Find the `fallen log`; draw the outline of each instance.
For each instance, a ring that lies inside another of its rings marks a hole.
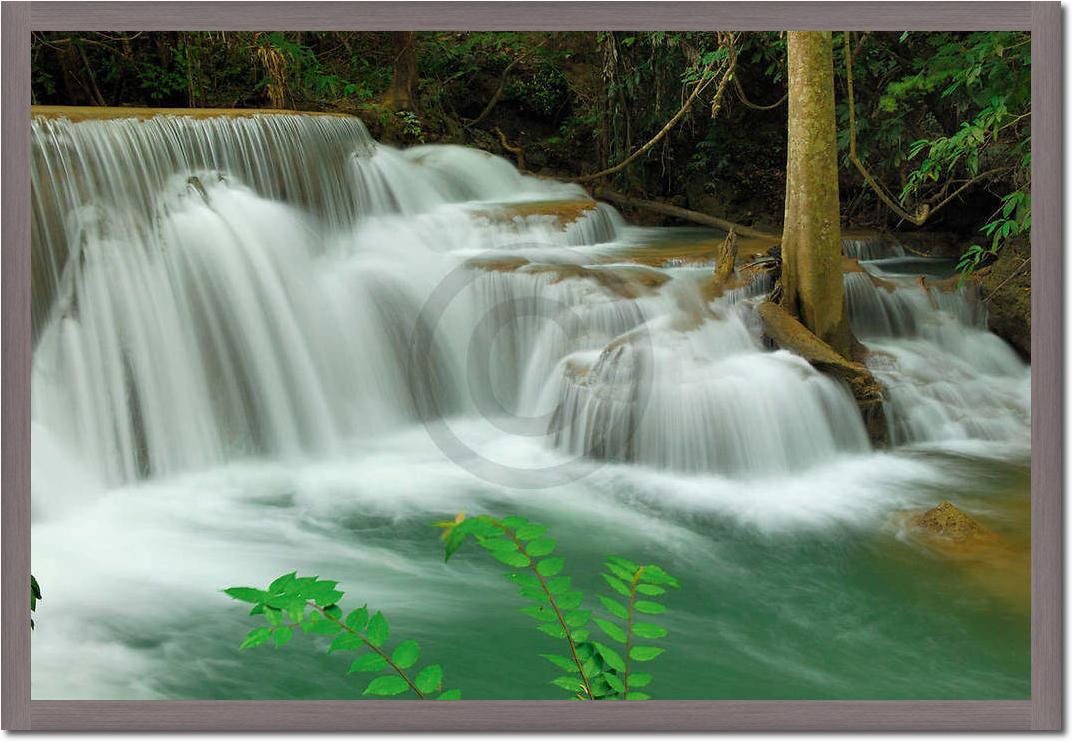
[[[766,232],[703,213],[656,201],[635,198],[601,187],[592,189],[593,197],[619,204],[663,214],[686,221],[726,231],[732,230],[741,236],[764,239],[777,240],[781,235]]]

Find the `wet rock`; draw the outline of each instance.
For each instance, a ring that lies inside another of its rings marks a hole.
[[[800,356],[821,372],[844,381],[849,387],[858,405],[869,437],[873,445],[883,448],[889,441],[883,405],[884,399],[884,388],[865,365],[849,360],[820,339],[778,304],[766,300],[758,306],[757,311],[764,327],[764,333],[776,346]]]
[[[468,268],[493,272],[514,272],[538,275],[549,275],[551,284],[572,279],[585,279],[593,281],[605,289],[621,298],[633,299],[654,293],[669,280],[669,276],[658,270],[642,265],[587,266],[574,264],[551,264],[533,263],[522,257],[488,258],[471,259],[466,264]]]
[[[596,202],[589,199],[528,202],[513,204],[505,204],[482,209],[475,213],[494,223],[510,223],[516,218],[525,219],[529,217],[550,217],[555,227],[563,230],[589,212],[597,208]]]
[[[736,233],[732,228],[725,239],[719,247],[716,257],[715,271],[715,278],[720,282],[725,282],[731,279],[734,273],[737,258],[738,246],[738,242]]]
[[[598,266],[529,264],[522,271],[537,274],[552,274],[552,284],[569,279],[581,278],[593,280],[604,288],[622,298],[633,299],[653,293],[669,280],[669,276],[660,271],[643,266]]]
[[[483,258],[477,258],[467,261],[466,267],[473,269],[483,270],[491,272],[515,272],[524,266],[530,264],[527,259],[520,257],[504,257],[495,259]]]
[[[998,537],[990,530],[947,500],[943,500],[940,504],[924,513],[914,516],[909,520],[912,526],[929,534],[960,543],[971,541],[994,541]]]

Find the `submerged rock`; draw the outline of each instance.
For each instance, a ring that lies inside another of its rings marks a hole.
[[[997,539],[997,535],[947,500],[943,500],[940,504],[924,513],[912,517],[909,524],[934,536],[942,537],[960,543],[971,541],[993,541]]]
[[[549,275],[551,284],[573,279],[589,279],[620,298],[633,299],[654,293],[671,278],[664,273],[643,265],[593,265],[587,266],[569,263],[555,264],[534,263],[522,257],[505,257],[500,259],[475,258],[466,263],[468,268],[493,272],[522,273],[534,275]]]
[[[477,215],[486,218],[493,223],[510,223],[517,219],[527,219],[531,217],[548,217],[556,229],[565,230],[568,226],[597,209],[597,203],[590,199],[572,199],[570,200],[532,201],[497,205],[490,207],[483,207],[475,211]]]
[[[757,310],[763,324],[765,335],[778,347],[789,351],[803,358],[819,371],[844,381],[849,387],[861,412],[870,441],[877,446],[885,446],[889,440],[884,409],[884,388],[865,365],[847,359],[815,335],[779,305],[771,301],[765,301],[758,306]]]

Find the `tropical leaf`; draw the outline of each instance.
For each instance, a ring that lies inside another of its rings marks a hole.
[[[425,667],[418,673],[414,679],[415,686],[424,694],[429,694],[437,690],[441,687],[443,678],[443,668],[439,665],[430,665]]]
[[[410,688],[407,682],[399,676],[391,674],[377,677],[372,680],[363,692],[364,695],[387,696],[392,696],[404,693]]]

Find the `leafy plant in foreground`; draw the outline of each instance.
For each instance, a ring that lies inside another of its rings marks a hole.
[[[30,608],[32,613],[36,611],[37,602],[43,599],[40,587],[35,577],[31,573],[30,578]],[[30,625],[33,630],[35,626],[35,622],[31,616]]]
[[[579,700],[647,700],[650,695],[640,691],[652,682],[651,674],[635,671],[636,664],[652,661],[665,651],[651,642],[667,636],[666,629],[645,617],[665,612],[665,606],[654,599],[679,586],[678,581],[657,565],[640,565],[619,556],[606,556],[602,577],[617,596],[599,595],[599,601],[607,614],[594,616],[583,606],[585,595],[573,587],[562,557],[553,555],[557,545],[543,525],[513,516],[501,520],[485,515],[469,518],[460,513],[454,520],[436,523],[443,531],[447,560],[470,538],[511,570],[506,577],[518,586],[519,594],[532,603],[521,610],[538,622],[537,629],[555,639],[565,640],[567,653],[544,653],[539,655],[566,673],[551,680]],[[335,581],[299,576],[293,572],[277,578],[265,590],[249,587],[232,587],[223,591],[235,600],[254,604],[250,614],[263,616],[267,624],[249,631],[240,647],[244,649],[270,644],[277,648],[289,642],[296,631],[334,637],[328,651],[364,651],[350,666],[349,672],[380,672],[365,688],[364,695],[391,696],[411,691],[421,700],[441,691],[436,700],[461,699],[458,689],[441,692],[443,672],[439,665],[428,665],[411,678],[407,671],[418,662],[420,651],[416,641],[402,641],[388,655],[385,645],[390,632],[386,618],[378,612],[371,616],[366,605],[344,615],[338,603],[344,595]],[[590,638],[589,621],[619,648]]]
[[[573,587],[570,577],[563,575],[565,560],[553,554],[558,544],[546,534],[546,526],[513,516],[500,520],[487,515],[468,518],[460,513],[454,520],[436,523],[442,529],[447,561],[470,537],[495,559],[512,569],[506,577],[518,586],[518,593],[532,604],[521,610],[535,620],[539,631],[566,643],[566,654],[548,653],[540,655],[565,673],[551,681],[581,700],[621,699],[626,700],[646,700],[650,695],[639,691],[653,681],[650,674],[633,671],[635,664],[651,661],[664,652],[664,648],[640,642],[666,637],[666,628],[638,617],[663,613],[666,607],[652,598],[664,595],[668,587],[678,588],[678,581],[657,565],[640,565],[619,556],[606,556],[604,580],[619,597],[599,596],[599,601],[610,617],[592,617],[592,611],[583,607],[584,594]],[[591,638],[590,620],[612,641],[622,646],[621,650]]]
[[[362,652],[350,665],[348,673],[379,673],[368,684],[362,694],[376,696],[395,696],[411,691],[421,700],[428,699],[453,700],[462,698],[459,689],[442,692],[443,670],[439,664],[426,665],[412,677],[408,672],[420,659],[420,647],[414,640],[400,642],[389,654],[386,647],[390,631],[388,621],[380,611],[371,615],[366,605],[345,614],[338,604],[345,594],[336,589],[338,582],[311,577],[300,577],[293,571],[276,579],[265,590],[249,587],[231,587],[223,591],[235,600],[254,604],[250,614],[263,616],[267,624],[253,629],[247,634],[240,647],[246,649],[271,644],[278,648],[288,643],[297,629],[308,634],[334,636],[327,652]]]

